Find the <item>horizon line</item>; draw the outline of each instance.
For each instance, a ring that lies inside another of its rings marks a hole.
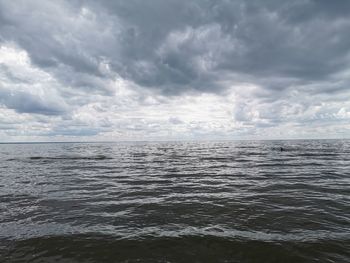
[[[14,141],[0,142],[0,144],[50,144],[79,143],[139,143],[162,142],[211,142],[230,141],[234,142],[235,141],[300,141],[331,140],[350,140],[350,138],[288,138],[290,139],[284,139],[191,139],[185,140],[187,139],[165,140],[126,140],[104,141]]]

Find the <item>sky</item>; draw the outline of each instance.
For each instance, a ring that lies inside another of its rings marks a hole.
[[[350,138],[350,0],[299,0],[291,1],[269,0],[190,0],[54,0],[0,0],[0,142],[27,141],[91,141],[251,139],[291,139]]]

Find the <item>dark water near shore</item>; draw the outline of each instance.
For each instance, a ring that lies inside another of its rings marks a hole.
[[[127,143],[25,144],[0,145],[0,262],[350,262],[350,141],[332,140],[312,141],[198,142]]]

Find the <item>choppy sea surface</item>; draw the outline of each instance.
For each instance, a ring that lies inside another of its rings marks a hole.
[[[301,140],[297,141],[176,142],[16,144],[0,144],[0,262],[285,262],[350,262],[350,140]]]

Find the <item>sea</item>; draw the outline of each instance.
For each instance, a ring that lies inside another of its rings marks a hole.
[[[0,262],[200,262],[297,262],[350,262],[350,140],[283,140],[272,141],[148,142],[0,144]]]

